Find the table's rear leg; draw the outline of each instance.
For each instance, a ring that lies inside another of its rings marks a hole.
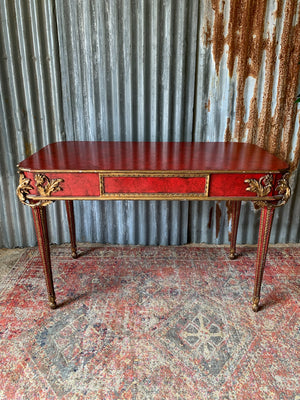
[[[238,255],[236,252],[236,243],[238,227],[240,212],[241,205],[241,201],[231,201],[230,203],[232,215],[231,217],[232,219],[232,226],[230,244],[230,254],[229,256],[231,260],[236,259]]]
[[[258,244],[256,260],[255,282],[252,303],[252,307],[254,312],[258,312],[259,304],[261,287],[263,276],[265,264],[268,247],[273,218],[274,212],[274,207],[263,207],[261,210],[260,222]]]
[[[36,233],[39,249],[42,260],[47,289],[50,307],[53,309],[55,309],[57,305],[56,304],[52,273],[51,265],[50,252],[47,223],[46,208],[42,206],[38,206],[32,208],[33,215]]]
[[[74,214],[73,201],[71,200],[66,200],[65,202],[67,214],[69,228],[70,236],[71,248],[72,252],[72,256],[73,258],[77,258],[77,249],[76,242],[75,223]]]

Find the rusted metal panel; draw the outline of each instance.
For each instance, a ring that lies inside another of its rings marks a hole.
[[[253,1],[249,0],[233,1],[207,0],[200,2],[204,14],[201,19],[199,47],[209,49],[208,57],[213,65],[207,72],[210,76],[207,93],[207,97],[204,101],[198,97],[196,114],[202,120],[196,122],[196,126],[201,126],[205,104],[215,104],[218,108],[205,111],[214,113],[214,119],[220,121],[219,131],[223,140],[245,141],[255,143],[291,163],[294,170],[298,164],[300,153],[300,130],[295,131],[295,124],[297,117],[297,108],[294,102],[299,80],[300,28],[300,4],[298,0],[276,1]],[[202,63],[204,50],[198,54],[198,64]],[[224,100],[224,90],[227,86],[228,92]],[[201,81],[202,70],[196,79]],[[226,119],[219,116],[225,112]],[[223,104],[219,107],[222,100]]]
[[[2,0],[0,4],[0,131],[0,183],[5,192],[0,211],[0,246],[10,247],[36,244],[30,210],[18,203],[15,194],[17,182],[15,164],[48,143],[61,140],[216,141],[244,141],[255,143],[290,162],[294,171],[292,178],[293,196],[286,207],[276,211],[271,242],[296,242],[300,240],[300,203],[296,201],[300,193],[298,162],[300,153],[300,120],[294,102],[299,84],[300,24],[300,2],[296,0],[240,0],[121,0],[50,0],[40,1]],[[189,242],[228,243],[230,211],[224,203],[200,202],[142,202],[88,202],[75,204],[78,239],[82,241],[141,244],[177,244]],[[248,204],[244,204],[241,213],[238,241],[245,243],[256,243],[259,214]],[[69,241],[64,206],[57,203],[49,208],[51,242]]]

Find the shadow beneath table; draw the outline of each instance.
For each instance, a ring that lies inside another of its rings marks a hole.
[[[91,253],[92,253],[98,249],[100,248],[98,247],[88,247],[90,248],[82,249],[77,249],[77,256],[76,258],[72,258],[75,260]]]
[[[264,297],[262,296],[260,305],[258,311],[269,310],[277,306],[282,305],[283,308],[285,304],[286,304],[289,297],[290,297],[288,293],[278,289],[277,287],[273,290]]]
[[[79,300],[81,300],[90,296],[90,293],[87,292],[82,294],[76,295],[74,295],[74,296],[67,299],[59,303],[57,303],[57,305],[56,309],[64,308],[64,307],[69,305]]]

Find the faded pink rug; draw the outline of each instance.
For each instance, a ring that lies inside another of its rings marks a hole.
[[[82,245],[78,247],[81,255],[76,261],[71,258],[69,248],[65,246],[52,246],[51,251],[55,286],[59,308],[53,311],[48,308],[41,262],[37,249],[26,249],[16,264],[0,282],[0,399],[90,399],[105,400],[126,399],[149,400],[175,399],[290,400],[300,400],[300,271],[300,246],[269,248],[262,292],[262,309],[257,313],[252,313],[250,301],[252,295],[256,249],[251,247],[241,247],[242,257],[233,261],[229,260],[227,247],[183,246],[179,247],[101,246]]]

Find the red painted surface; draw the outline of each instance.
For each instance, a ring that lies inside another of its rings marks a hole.
[[[246,174],[215,174],[211,175],[210,179],[210,183],[209,196],[213,197],[226,196],[244,196],[242,197],[256,196],[256,193],[250,192],[245,189],[250,185],[244,181],[247,179],[255,179],[257,180],[266,174]],[[272,192],[268,195],[272,196]]]
[[[65,196],[69,195],[76,196],[100,196],[100,188],[99,173],[59,173],[56,177],[61,177],[65,181],[61,183],[62,191],[54,193],[53,196],[57,195],[58,196]],[[52,174],[46,174],[48,175],[52,176]]]
[[[100,190],[99,173],[62,173],[58,172],[56,173],[47,173],[45,174],[50,180],[60,178],[64,181],[60,183],[61,191],[51,193],[51,197],[74,196],[100,196]],[[35,188],[29,192],[32,196],[34,194],[39,195],[35,186],[35,178],[34,180],[35,173],[26,172],[25,175],[27,178],[31,179],[31,185]]]
[[[190,178],[180,177],[111,177],[104,177],[104,183],[105,193],[196,193],[205,194],[206,177],[194,177]]]
[[[69,170],[78,171],[93,170],[152,171],[165,171],[169,170],[180,171],[234,171],[239,172],[252,171],[278,171],[288,169],[288,164],[255,145],[244,143],[189,143],[183,142],[179,143],[171,142],[110,142],[70,141],[50,144],[23,161],[19,165],[20,169],[39,170]]]

